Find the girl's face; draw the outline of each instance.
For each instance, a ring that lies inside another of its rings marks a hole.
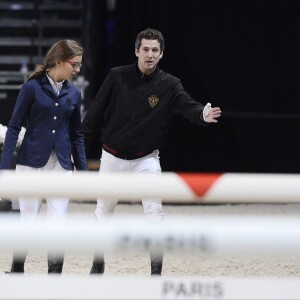
[[[58,74],[61,80],[56,80],[59,81],[66,80],[70,80],[76,76],[80,71],[81,65],[82,67],[81,61],[82,63],[82,55],[78,55],[73,57],[68,60],[59,62],[57,64],[59,72],[59,74]]]

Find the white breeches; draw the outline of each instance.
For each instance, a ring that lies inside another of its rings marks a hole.
[[[47,219],[53,219],[57,220],[64,219],[66,216],[68,207],[69,199],[67,198],[47,198]],[[48,171],[55,172],[57,171],[66,173],[66,175],[71,175],[72,171],[63,169],[57,158],[55,151],[54,150],[51,154],[47,163],[44,167],[40,168],[35,168],[22,165],[16,165],[16,172],[35,172]],[[21,218],[22,220],[31,219],[35,219],[39,212],[41,204],[42,199],[38,198],[28,198],[20,197],[19,202]],[[31,186],[34,190],[34,181]],[[26,176],[26,174],[23,175]]]
[[[107,152],[103,149],[102,154],[101,163],[99,172],[134,172],[153,173],[153,175],[161,175],[161,168],[159,160],[159,151],[157,150],[146,156],[141,158],[132,160],[128,160],[120,159]],[[163,218],[163,214],[162,203],[161,199],[142,199],[143,208],[147,219],[150,221],[161,222]],[[100,222],[101,217],[106,217],[113,214],[118,200],[115,200],[99,198],[97,200],[97,206],[95,212],[97,218]]]

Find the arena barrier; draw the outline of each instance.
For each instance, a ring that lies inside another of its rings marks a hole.
[[[242,173],[206,174],[164,173],[157,175],[142,173],[108,173],[100,174],[96,172],[76,172],[70,176],[58,173],[48,173],[44,172],[36,173],[27,172],[23,173],[16,173],[12,171],[1,171],[0,176],[0,198],[33,197],[68,197],[75,200],[90,200],[99,197],[118,199],[122,201],[132,201],[144,198],[159,198],[166,202],[189,203],[193,202],[218,203],[251,203],[255,202],[274,203],[298,203],[300,199],[300,175],[292,174],[250,174]]]
[[[104,276],[100,278],[96,277],[70,276],[65,275],[59,276],[14,276],[2,275],[0,279],[1,288],[0,299],[5,300],[11,299],[16,300],[33,300],[48,299],[55,300],[68,299],[79,300],[114,299],[139,300],[188,299],[198,299],[207,300],[211,299],[250,300],[274,300],[278,299],[290,300],[300,299],[300,279],[261,278],[257,279],[252,278],[242,279],[220,278],[206,278],[188,277],[182,278],[161,276],[161,278],[138,278],[134,277],[124,278],[108,277]]]

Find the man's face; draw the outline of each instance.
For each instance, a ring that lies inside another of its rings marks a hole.
[[[159,40],[150,40],[142,39],[142,40],[140,48],[135,50],[135,53],[138,58],[138,66],[142,73],[146,74],[150,74],[155,70],[156,66],[161,58],[162,58],[163,53],[161,52],[160,45],[158,41]]]

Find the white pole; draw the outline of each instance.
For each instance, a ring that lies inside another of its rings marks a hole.
[[[225,278],[220,277],[214,278],[192,277],[169,277],[163,276],[148,278],[127,277],[127,278],[91,276],[90,277],[63,275],[63,276],[5,276],[0,276],[0,282],[1,288],[0,299],[29,300],[51,299],[56,300],[68,299],[81,300],[92,299],[90,300],[111,299],[138,300],[187,299],[198,299],[251,300],[293,300],[300,299],[300,279],[265,278]]]
[[[220,174],[187,174],[165,173],[158,175],[139,173],[106,173],[100,174],[96,172],[76,172],[70,176],[59,173],[33,173],[29,172],[19,173],[12,171],[1,171],[0,176],[0,198],[33,197],[68,197],[75,200],[92,200],[98,197],[117,199],[121,201],[138,200],[145,198],[157,198],[169,202],[191,203],[196,201],[224,203],[251,203],[255,202],[274,203],[300,203],[300,175],[292,174],[234,174],[230,173]]]
[[[265,217],[207,217],[200,220],[196,217],[182,218],[178,216],[166,220],[161,224],[150,224],[143,218],[115,218],[100,223],[96,221],[77,216],[61,222],[53,222],[40,219],[33,222],[16,220],[15,218],[0,217],[0,251],[9,251],[19,249],[35,249],[39,250],[50,249],[58,249],[89,251],[93,249],[100,249],[106,251],[122,249],[122,251],[139,250],[143,251],[156,248],[168,251],[195,251],[199,253],[209,253],[231,254],[236,253],[249,255],[263,253],[273,254],[286,253],[296,255],[300,255],[300,220],[296,217]]]
[[[162,176],[156,176],[151,174],[123,173],[110,173],[100,174],[97,172],[76,172],[70,176],[58,172],[52,173],[43,172],[39,173],[33,173],[29,172],[17,173],[7,171],[0,173],[0,197],[5,198],[10,198],[22,196],[25,197],[32,197],[36,196],[45,198],[48,197],[68,197],[75,200],[90,200],[99,197],[110,198],[124,200],[138,200],[144,197],[164,198],[165,199],[170,196],[174,199],[185,199],[194,200],[196,197],[186,184],[180,180],[176,174],[165,174]]]

